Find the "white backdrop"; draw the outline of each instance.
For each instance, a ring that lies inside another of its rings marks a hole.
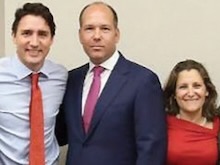
[[[121,39],[118,45],[119,50],[128,58],[154,70],[158,75],[163,85],[170,71],[176,63],[182,60],[190,58],[197,60],[203,63],[207,68],[213,81],[217,87],[220,94],[220,77],[219,73],[220,69],[220,8],[220,0],[139,0],[133,1],[105,0],[116,9],[119,17],[119,26],[121,33]],[[76,1],[68,0],[62,1],[38,0],[37,2],[41,2],[47,4],[54,15],[57,26],[55,41],[50,54],[49,58],[61,63],[69,69],[76,67],[86,62],[87,58],[82,49],[78,39],[78,17],[80,10],[88,3],[92,0],[82,0]],[[27,0],[5,0],[4,4],[5,10],[5,54],[8,55],[14,54],[15,48],[11,40],[11,25],[13,20],[15,9],[21,6],[24,2],[28,2]]]
[[[0,0],[0,57],[3,56],[5,48],[4,42],[5,44],[5,37],[4,39],[5,34],[4,27],[4,1],[2,0]]]

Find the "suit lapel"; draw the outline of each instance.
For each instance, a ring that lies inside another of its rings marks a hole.
[[[83,66],[81,70],[77,73],[76,74],[72,79],[73,82],[76,82],[76,85],[73,85],[73,89],[71,91],[73,97],[71,97],[72,101],[72,107],[76,107],[77,108],[72,110],[75,111],[77,111],[77,113],[72,113],[77,115],[72,119],[76,121],[73,123],[77,123],[76,126],[77,128],[78,126],[79,133],[79,137],[80,135],[81,139],[84,139],[85,135],[83,126],[82,115],[82,96],[83,86],[86,74],[88,70],[89,66],[88,64],[84,66]]]
[[[117,98],[117,95],[120,90],[123,86],[124,83],[126,83],[128,75],[127,77],[126,75],[128,74],[129,70],[128,63],[126,59],[122,56],[120,56],[118,61],[115,66],[104,88],[101,94],[97,103],[96,107],[92,120],[92,122],[87,135],[89,136],[89,135],[94,129],[98,124],[104,113],[105,113],[109,106],[112,101]]]

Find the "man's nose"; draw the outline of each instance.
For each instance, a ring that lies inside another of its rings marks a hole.
[[[32,35],[30,41],[30,45],[35,47],[39,45],[39,39],[37,35]]]
[[[94,34],[94,39],[100,39],[101,37],[101,30],[99,29],[95,29]]]

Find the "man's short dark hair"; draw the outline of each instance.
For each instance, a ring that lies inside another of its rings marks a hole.
[[[29,15],[39,16],[43,18],[47,23],[50,29],[52,37],[55,35],[55,31],[56,27],[53,16],[48,7],[47,7],[41,3],[25,3],[22,8],[18,8],[15,13],[15,17],[14,21],[12,25],[12,33],[15,34],[16,34],[18,26],[18,25],[20,21],[24,16]]]

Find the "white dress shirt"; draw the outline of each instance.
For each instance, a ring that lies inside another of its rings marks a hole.
[[[112,71],[118,60],[119,56],[119,55],[118,51],[115,51],[113,55],[107,60],[103,63],[98,66],[101,66],[106,69],[101,73],[101,86],[99,94],[100,95],[110,75]],[[91,61],[89,64],[89,69],[85,78],[83,89],[82,100],[82,115],[84,112],[85,103],[89,92],[89,90],[93,80],[93,74],[92,70],[95,66]]]
[[[29,75],[33,72],[23,65],[16,55],[11,57],[5,57],[0,60],[0,165],[29,165],[29,150],[30,134],[29,115],[29,111],[31,88],[30,77]],[[56,116],[58,112],[65,90],[67,75],[67,70],[62,66],[54,63],[48,60],[45,60],[44,64],[40,71],[39,85],[41,89],[43,99],[44,121],[45,151],[46,165],[56,165],[57,163],[59,152],[59,147],[56,139],[54,133],[55,124]]]

